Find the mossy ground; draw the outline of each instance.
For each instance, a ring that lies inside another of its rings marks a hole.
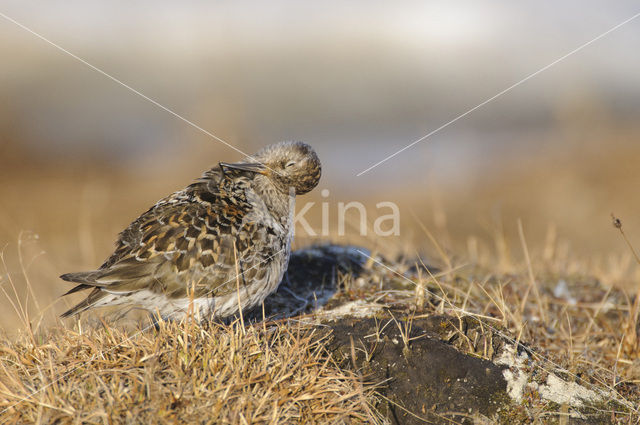
[[[534,266],[502,272],[480,265],[464,265],[438,269],[425,267],[419,259],[399,258],[391,260],[374,253],[355,258],[352,249],[313,249],[322,253],[320,260],[304,251],[292,257],[292,271],[277,293],[265,301],[264,320],[262,308],[245,314],[245,328],[237,321],[228,324],[162,323],[157,328],[142,320],[134,327],[99,312],[63,326],[41,326],[26,313],[21,315],[26,326],[0,343],[0,423],[30,422],[53,423],[100,423],[121,422],[284,423],[303,421],[311,423],[381,423],[399,415],[406,421],[427,419],[460,422],[481,419],[506,423],[561,422],[567,417],[568,406],[554,405],[528,392],[520,405],[510,404],[504,391],[494,390],[488,398],[493,405],[470,411],[469,407],[443,401],[440,393],[416,381],[415,406],[393,392],[411,393],[409,386],[392,384],[412,381],[410,376],[376,376],[374,362],[403,362],[412,361],[434,352],[416,332],[427,328],[431,339],[452,352],[481,362],[494,360],[506,342],[516,343],[531,356],[531,377],[541,381],[551,372],[582,385],[609,392],[613,400],[591,407],[590,417],[598,421],[632,423],[639,420],[640,374],[637,361],[638,343],[631,333],[637,325],[636,298],[591,276],[547,268],[532,279],[530,271]],[[347,342],[348,329],[333,324],[315,310],[360,300],[383,306],[373,317],[367,333]],[[386,351],[395,353],[396,359],[376,353],[375,341],[391,331]],[[464,386],[444,375],[432,379],[451,383],[459,393]],[[566,281],[571,295],[555,292],[560,280]],[[336,351],[332,341],[342,339],[341,350]],[[331,293],[331,298],[320,300],[318,294]],[[428,407],[421,398],[435,400]]]

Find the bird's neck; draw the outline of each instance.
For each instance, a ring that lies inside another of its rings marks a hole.
[[[278,220],[284,225],[289,223],[292,210],[294,206],[294,194],[293,192],[289,195],[282,193],[266,176],[259,175],[254,178],[252,183],[253,189],[257,195],[261,198],[271,215]]]

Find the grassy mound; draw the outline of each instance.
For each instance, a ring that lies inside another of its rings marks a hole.
[[[326,350],[327,340],[311,327],[294,323],[261,324],[244,328],[234,325],[211,324],[203,327],[188,322],[182,324],[168,323],[135,332],[126,332],[107,325],[93,330],[55,328],[35,340],[26,335],[12,342],[5,340],[0,346],[0,423],[174,423],[178,421],[188,423],[343,423],[378,422],[370,406],[372,389],[363,385],[360,377],[336,367]]]

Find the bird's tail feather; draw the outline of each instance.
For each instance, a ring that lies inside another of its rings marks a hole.
[[[71,316],[82,312],[92,307],[106,296],[109,294],[105,292],[98,288],[94,288],[87,298],[76,305],[61,315],[62,318],[66,318]]]
[[[63,296],[65,296],[82,290],[92,288],[93,286],[86,284],[81,284],[74,287],[62,295]]]
[[[135,292],[146,287],[153,277],[154,267],[158,268],[156,263],[141,264],[135,257],[118,262],[110,268],[91,271],[62,274],[60,278],[66,281],[79,283],[63,295],[71,294],[86,289],[92,289],[87,298],[61,316],[68,317],[96,306],[112,305],[119,295]]]
[[[92,286],[96,283],[96,279],[99,275],[101,271],[85,271],[87,272],[82,272],[68,273],[61,275],[60,278],[66,281],[84,284],[89,284],[87,285]]]
[[[89,271],[83,272],[69,273],[61,275],[60,278],[66,281],[78,283],[80,284],[71,289],[62,296],[64,296],[86,289],[94,288],[87,298],[61,315],[62,318],[64,318],[77,314],[90,308],[106,295],[98,286],[96,279],[99,275],[99,271]]]

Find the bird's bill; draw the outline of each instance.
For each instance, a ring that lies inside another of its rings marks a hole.
[[[220,163],[221,166],[225,168],[233,169],[251,172],[262,174],[267,174],[268,168],[264,164],[260,163]]]

